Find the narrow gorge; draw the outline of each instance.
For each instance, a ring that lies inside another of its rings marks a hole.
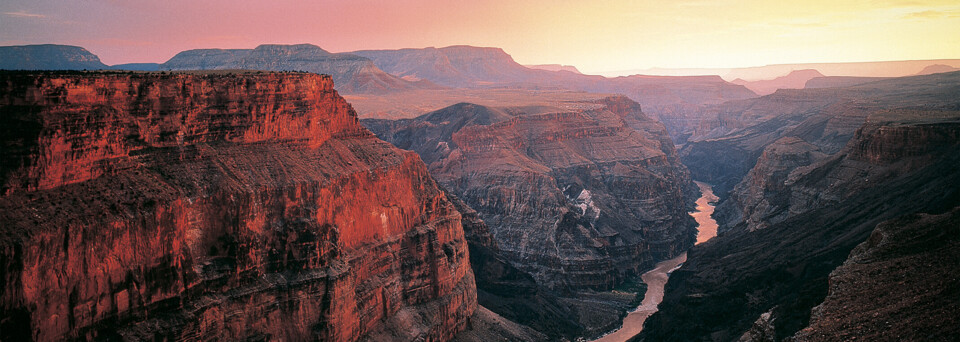
[[[593,342],[620,342],[629,340],[641,332],[646,319],[656,312],[664,294],[664,288],[668,281],[670,273],[680,268],[687,258],[687,254],[683,253],[678,256],[658,263],[653,269],[644,273],[641,278],[646,287],[641,305],[630,311],[624,319],[620,328],[603,336]],[[713,194],[712,187],[707,183],[695,181],[701,194],[696,203],[696,211],[689,213],[697,222],[697,244],[704,243],[717,235],[717,223],[711,216],[714,210],[714,205],[718,198]]]

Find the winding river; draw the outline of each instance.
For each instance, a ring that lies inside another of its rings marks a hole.
[[[624,318],[622,327],[594,341],[596,342],[618,342],[625,341],[640,333],[646,319],[656,312],[664,294],[663,291],[669,277],[669,273],[679,268],[686,259],[686,252],[674,258],[658,263],[655,268],[645,273],[640,277],[647,287],[642,304]],[[697,186],[701,189],[701,196],[696,202],[696,211],[689,214],[698,222],[698,230],[697,245],[716,236],[718,226],[711,216],[715,207],[710,203],[714,203],[719,199],[714,194],[710,185],[702,182],[696,181]]]

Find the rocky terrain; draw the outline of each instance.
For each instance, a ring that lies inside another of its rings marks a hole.
[[[911,215],[880,223],[867,240],[855,248],[845,263],[830,274],[828,294],[824,302],[813,309],[810,326],[795,334],[796,341],[829,341],[857,339],[870,340],[905,340],[948,341],[960,335],[960,327],[954,314],[960,310],[960,279],[955,266],[960,264],[960,206],[938,215],[923,214]]]
[[[99,57],[91,53],[82,47],[62,45],[45,44],[43,45],[5,46],[0,47],[0,69],[8,70],[95,70],[108,68],[100,61]]]
[[[477,307],[474,280],[459,212],[432,180],[418,156],[379,140],[359,124],[354,110],[336,93],[331,77],[312,74],[244,72],[161,73],[2,72],[0,76],[0,123],[3,127],[0,172],[0,330],[5,340],[121,339],[128,340],[448,340],[467,327]]]
[[[634,298],[613,299],[604,294],[583,292],[563,295],[572,291],[609,290],[637,276],[656,262],[677,255],[694,242],[693,220],[685,211],[695,191],[662,125],[646,116],[635,102],[620,96],[583,103],[583,109],[574,111],[545,106],[495,108],[463,103],[439,110],[414,119],[396,120],[363,120],[364,124],[381,137],[404,149],[411,149],[419,153],[439,183],[474,209],[487,225],[504,259],[536,281],[537,295],[521,296],[558,307],[534,310],[542,317],[571,317],[588,332],[614,329],[622,312]],[[544,320],[527,318],[503,302],[515,303],[517,292],[486,290],[491,296],[480,295],[481,304],[506,317],[536,328]],[[599,302],[622,303],[623,308],[594,304]],[[478,281],[481,291],[489,287]],[[561,294],[560,298],[550,298],[551,294]]]
[[[716,193],[722,198],[751,171],[766,147],[783,137],[794,136],[816,146],[822,153],[833,154],[841,150],[871,114],[896,109],[949,109],[956,105],[956,94],[960,92],[960,73],[943,73],[932,75],[896,78],[840,88],[780,90],[773,94],[754,99],[734,101],[704,109],[697,127],[688,132],[690,136],[680,151],[681,160],[688,166],[694,178],[714,184]]]
[[[716,210],[723,235],[690,250],[687,264],[671,276],[661,310],[651,318],[640,338],[646,340],[781,340],[797,334],[799,340],[876,335],[880,339],[922,339],[938,337],[922,330],[922,316],[939,323],[936,312],[947,312],[957,305],[951,300],[932,302],[921,282],[906,282],[884,262],[864,259],[862,254],[897,225],[908,224],[918,216],[938,218],[920,220],[931,222],[954,215],[938,216],[960,205],[959,173],[960,115],[957,99],[959,73],[886,80],[849,88],[828,90],[840,101],[830,100],[824,90],[779,91],[742,107],[747,109],[734,117],[758,120],[708,142],[718,145],[734,141],[743,146],[763,147],[756,163]],[[922,237],[901,239],[888,245],[906,255],[928,255],[932,273],[939,262],[946,266],[952,256],[943,253],[942,242]],[[905,304],[912,310],[928,309],[896,324],[902,328],[879,333],[879,325]],[[843,125],[836,125],[832,135],[830,121],[847,116],[862,121],[837,152],[832,151],[847,133]],[[923,227],[931,234],[949,235],[949,225],[934,222]],[[765,104],[785,107],[785,112],[764,120]],[[878,299],[863,312],[855,305],[836,306],[870,298]],[[898,298],[876,297],[895,284],[899,285]],[[832,113],[817,130],[810,129],[812,120],[825,113]],[[938,291],[953,291],[949,280],[934,283]],[[846,276],[864,262],[872,272]],[[827,101],[800,100],[805,92]],[[916,276],[931,279],[935,274],[922,270]],[[725,127],[744,124],[733,119]],[[873,235],[864,247],[853,249]],[[860,314],[876,315],[874,320]]]

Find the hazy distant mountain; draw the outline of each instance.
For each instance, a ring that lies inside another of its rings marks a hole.
[[[408,80],[418,80],[425,79],[442,85],[454,87],[475,87],[489,85],[495,83],[500,84],[528,82],[546,75],[540,70],[535,70],[525,67],[514,61],[512,57],[499,48],[463,46],[451,46],[442,48],[407,49],[393,50],[376,50],[356,51],[351,53],[373,60],[376,65],[385,71]]]
[[[813,69],[806,69],[804,70],[796,70],[791,72],[787,75],[768,80],[750,81],[746,81],[742,79],[736,79],[730,83],[742,85],[760,95],[765,95],[774,93],[777,89],[803,89],[808,80],[818,77],[825,76],[818,71]]]
[[[846,76],[827,76],[823,77],[819,77],[813,78],[807,81],[804,87],[806,89],[825,88],[846,87],[863,84],[876,81],[890,79],[886,77],[868,77]]]
[[[832,76],[886,77],[898,77],[915,75],[927,66],[934,64],[941,64],[960,68],[960,59],[946,59],[942,60],[923,60],[868,62],[834,63],[815,63],[793,64],[770,65],[758,67],[740,68],[733,69],[722,77],[729,80],[738,78],[749,81],[769,79],[785,75],[793,70],[810,69],[815,69],[825,75]]]
[[[938,73],[951,72],[960,70],[960,69],[952,66],[941,64],[935,64],[927,66],[915,75],[925,75]]]
[[[815,69],[828,76],[884,77],[898,77],[916,75],[925,67],[935,64],[940,64],[960,69],[960,59],[943,59],[941,60],[919,60],[868,62],[822,63],[781,64],[739,68],[653,68],[602,72],[598,74],[610,77],[640,74],[649,75],[679,76],[702,75],[720,75],[726,80],[742,79],[748,81],[767,80],[786,75],[794,70]]]
[[[42,45],[7,46],[0,47],[0,69],[15,70],[88,70],[103,69],[107,68],[98,57],[82,47],[62,45],[44,44]]]
[[[375,93],[394,90],[415,89],[422,85],[402,80],[381,70],[369,59],[353,54],[331,53],[317,46],[309,44],[297,45],[261,45],[253,49],[200,49],[184,51],[178,54],[159,67],[163,70],[240,69],[279,71],[302,71],[327,74],[332,76],[338,90],[350,93]]]
[[[457,87],[519,87],[537,89],[547,88],[623,94],[644,105],[645,110],[648,106],[671,105],[679,103],[697,104],[704,103],[720,103],[727,100],[749,98],[757,95],[742,86],[730,84],[717,76],[697,76],[675,77],[637,75],[626,77],[607,78],[602,76],[577,74],[570,72],[534,69],[521,65],[501,49],[497,48],[462,46],[452,46],[443,48],[356,51],[351,53],[371,58],[382,70],[407,79],[414,80],[425,79],[439,84]]]
[[[123,64],[112,65],[108,67],[111,69],[121,70],[140,71],[156,71],[160,70],[160,63],[127,63]]]
[[[582,74],[576,67],[572,65],[550,64],[541,64],[539,65],[523,65],[526,67],[533,69],[552,71],[567,71],[578,74]]]
[[[498,48],[490,48],[463,46],[453,46],[444,48],[358,51],[353,53],[370,58],[383,70],[409,80],[428,80],[438,84],[461,88],[520,88],[528,90],[569,90],[602,93],[622,94],[641,104],[645,113],[659,118],[667,127],[671,134],[685,130],[690,123],[695,122],[689,116],[694,114],[699,106],[705,104],[717,104],[731,100],[752,98],[758,95],[743,86],[726,82],[718,76],[656,76],[638,75],[611,78],[595,75],[586,75],[569,72],[534,69],[516,63],[510,55]]]

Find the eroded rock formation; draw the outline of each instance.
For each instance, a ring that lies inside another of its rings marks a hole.
[[[589,103],[580,111],[561,111],[548,107],[536,107],[499,109],[468,104],[459,104],[408,121],[364,120],[365,124],[385,139],[400,147],[416,150],[428,164],[435,178],[478,212],[490,228],[500,249],[513,264],[534,276],[538,283],[557,289],[608,289],[622,281],[626,275],[635,274],[661,260],[674,256],[692,243],[692,220],[685,212],[687,190],[691,184],[685,170],[679,162],[663,126],[643,114],[636,103],[624,97],[612,97]]]
[[[128,340],[184,339],[379,340],[447,340],[465,327],[476,306],[475,287],[459,213],[431,179],[419,157],[379,140],[358,124],[354,110],[334,90],[331,78],[310,73],[0,73],[0,124],[3,128],[0,211],[0,330],[6,338],[40,340],[121,338]]]
[[[850,88],[830,90],[846,99],[805,115],[797,111],[794,118],[785,115],[718,138],[713,142],[738,142],[742,147],[763,142],[772,137],[781,137],[765,147],[757,163],[721,206],[727,216],[725,233],[689,251],[687,264],[671,276],[660,311],[651,318],[641,336],[647,340],[730,340],[759,337],[781,340],[796,335],[802,339],[822,340],[828,336],[870,336],[881,339],[923,340],[941,335],[925,333],[927,323],[910,318],[887,327],[895,328],[881,333],[879,323],[860,315],[860,301],[898,285],[905,298],[879,298],[864,308],[879,321],[895,315],[889,310],[949,312],[957,306],[953,300],[930,302],[923,282],[905,280],[888,262],[930,265],[933,273],[918,269],[917,276],[931,279],[956,256],[948,251],[953,228],[945,223],[955,219],[955,212],[945,215],[960,204],[959,172],[960,116],[957,111],[960,72],[881,81]],[[932,225],[916,225],[919,236],[899,239],[882,248],[900,249],[904,254],[863,261],[864,249],[897,232],[897,225],[913,226],[919,216]],[[816,118],[842,105],[863,119],[860,128],[834,136],[829,135],[831,118]],[[838,137],[851,134],[844,147],[834,153],[830,152]],[[825,119],[824,130],[797,129]],[[949,283],[929,281],[939,291],[952,291]],[[870,237],[866,247],[850,252]],[[916,259],[930,255],[930,263]],[[939,243],[929,235],[944,237]]]

